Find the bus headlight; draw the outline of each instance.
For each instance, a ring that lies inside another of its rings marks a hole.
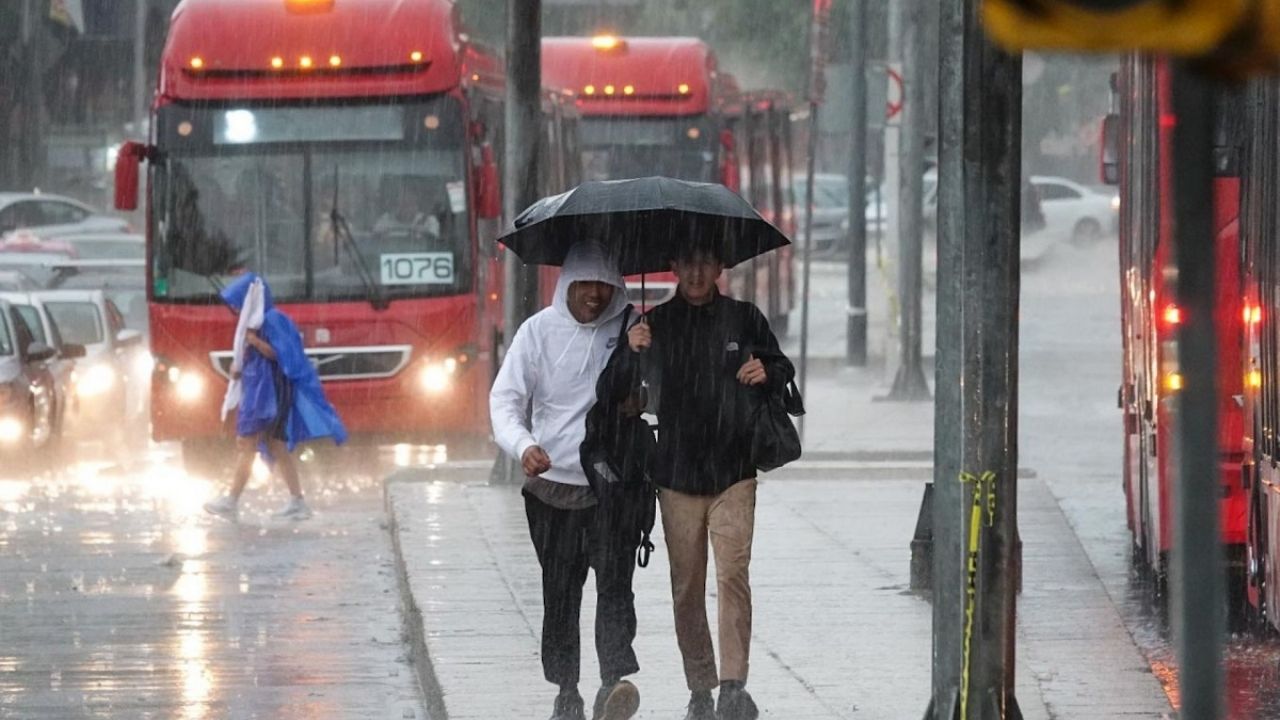
[[[203,397],[206,387],[205,380],[199,374],[184,372],[172,372],[178,368],[170,368],[169,376],[174,385],[175,392],[179,400],[189,404],[197,402]]]
[[[419,375],[419,381],[422,388],[426,393],[433,395],[439,395],[450,389],[458,369],[458,362],[455,358],[451,357],[442,361],[430,362],[423,365]]]
[[[110,392],[115,386],[118,380],[116,372],[111,366],[104,364],[95,364],[86,369],[83,373],[76,373],[76,393],[83,398],[96,397]]]
[[[25,428],[22,421],[13,417],[0,418],[0,443],[7,444],[12,444],[22,439],[25,432]]]

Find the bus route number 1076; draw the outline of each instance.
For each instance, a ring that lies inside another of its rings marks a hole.
[[[451,252],[430,252],[428,253],[389,253],[380,255],[380,265],[381,285],[430,284],[452,284],[454,280],[454,258]]]

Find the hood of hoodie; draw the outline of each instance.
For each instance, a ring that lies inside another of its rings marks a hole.
[[[600,244],[588,241],[574,244],[568,252],[557,281],[553,299],[553,308],[566,319],[584,328],[595,328],[611,320],[623,311],[628,303],[625,284],[615,259],[611,258]],[[611,302],[595,320],[589,323],[578,323],[570,311],[568,304],[568,293],[571,283],[580,281],[598,281],[614,286],[615,290]]]
[[[255,280],[261,279],[263,284],[263,307],[264,313],[274,309],[270,287],[263,278],[252,272],[246,272],[238,277],[231,283],[224,287],[220,294],[222,299],[230,308],[238,313],[241,309],[247,296],[250,287]]]
[[[528,432],[513,422],[494,426],[498,442],[517,458],[529,444],[537,442],[551,457],[552,469],[543,475],[547,480],[576,485],[588,485],[587,478],[582,469],[579,448],[585,436],[585,417],[595,400],[596,382],[617,344],[623,312],[628,304],[624,283],[616,264],[598,244],[579,243],[571,249],[561,270],[552,307],[544,309],[528,320],[519,330],[518,351],[509,353],[494,388],[495,397],[504,397],[510,380],[533,367],[537,377],[532,394],[532,426]],[[595,321],[580,324],[569,311],[567,297],[570,284],[577,281],[602,281],[616,288],[611,302]],[[523,403],[515,403],[520,406],[508,414],[523,414]]]

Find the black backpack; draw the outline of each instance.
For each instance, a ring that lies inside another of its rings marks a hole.
[[[617,525],[619,532],[635,537],[638,549],[637,563],[642,567],[646,567],[653,547],[650,537],[656,518],[656,490],[649,473],[658,449],[653,429],[639,412],[625,377],[630,351],[627,338],[628,323],[633,307],[627,305],[617,343],[609,362],[597,383],[597,402],[587,413],[585,437],[580,447],[581,464],[598,501],[597,513],[604,513],[609,522]]]

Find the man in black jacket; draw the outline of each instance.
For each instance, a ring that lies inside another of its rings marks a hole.
[[[691,698],[687,720],[754,720],[759,712],[745,688],[748,673],[752,610],[748,568],[753,538],[757,472],[751,458],[753,409],[765,392],[780,392],[795,371],[780,349],[766,319],[753,304],[723,297],[715,284],[724,266],[713,243],[699,243],[684,247],[671,264],[679,282],[676,297],[653,310],[627,333],[632,353],[620,354],[633,371],[619,374],[633,386],[642,375],[648,378],[657,407],[658,449],[650,472],[659,489],[659,502],[670,562],[676,630]],[[708,538],[716,560],[719,612],[720,669],[718,673],[705,605]],[[710,691],[719,685],[718,712]]]

